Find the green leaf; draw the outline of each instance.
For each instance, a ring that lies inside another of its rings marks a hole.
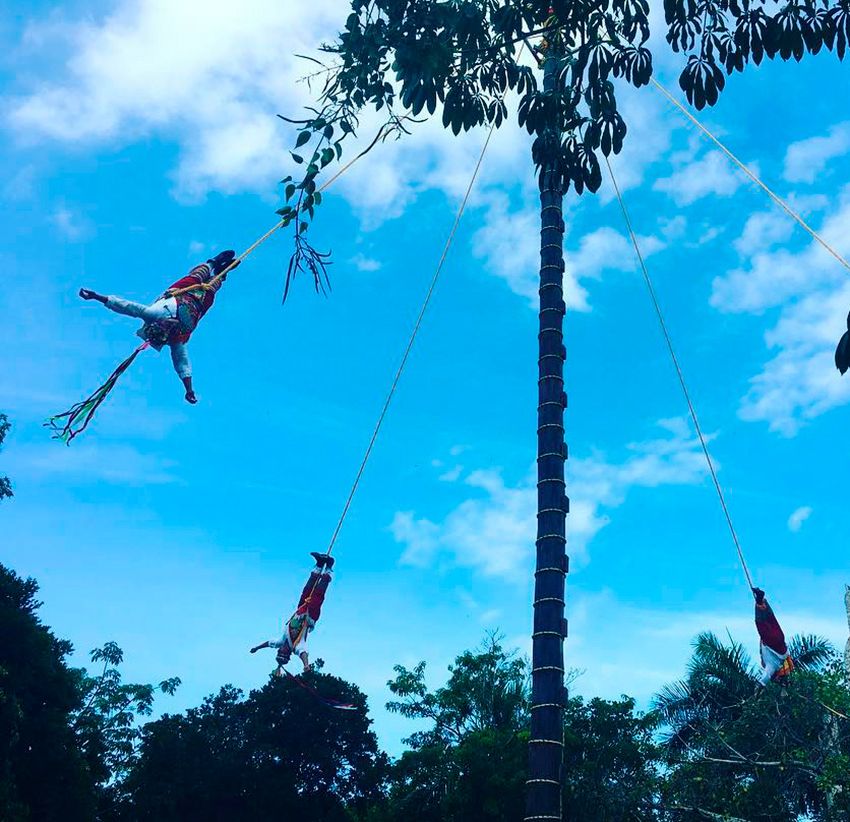
[[[293,152],[290,152],[293,159],[297,164],[301,164],[304,162],[303,157]]]
[[[296,143],[296,148],[299,148],[307,143],[310,139],[311,135],[310,131],[305,130],[299,133]]]

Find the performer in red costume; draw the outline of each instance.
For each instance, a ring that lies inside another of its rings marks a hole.
[[[251,654],[263,648],[277,648],[276,660],[279,666],[275,673],[279,676],[283,675],[283,669],[293,654],[300,657],[305,674],[310,668],[307,647],[307,638],[319,619],[327,588],[331,580],[334,559],[326,553],[310,552],[316,561],[316,566],[312,571],[302,591],[297,609],[287,622],[282,637],[264,642],[250,649]]]
[[[197,402],[192,382],[192,372],[186,345],[199,322],[213,305],[216,293],[227,276],[217,276],[229,268],[233,270],[239,263],[233,264],[235,252],[227,249],[206,262],[195,267],[186,275],[171,285],[160,298],[150,305],[133,302],[116,296],[105,296],[88,289],[80,289],[79,295],[84,299],[98,301],[114,312],[142,319],[145,323],[137,332],[138,336],[150,343],[151,347],[160,350],[166,345],[170,346],[173,365],[185,388],[185,399],[192,404]]]
[[[759,588],[753,588],[753,593],[755,597],[755,619],[756,627],[760,637],[760,652],[762,672],[759,678],[762,685],[766,685],[772,681],[780,683],[784,683],[789,674],[794,670],[794,663],[789,653],[784,633],[765,597],[765,592]]]

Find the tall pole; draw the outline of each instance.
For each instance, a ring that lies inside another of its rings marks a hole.
[[[564,641],[567,631],[565,612],[565,584],[568,568],[565,525],[569,505],[564,476],[564,466],[567,455],[563,421],[567,401],[564,389],[563,368],[566,354],[563,339],[563,321],[566,308],[563,289],[564,264],[563,249],[564,224],[562,214],[563,192],[553,157],[548,165],[544,162],[540,177],[541,229],[538,413],[538,501],[535,580],[533,608],[531,729],[525,820],[560,820],[563,774]],[[553,92],[559,80],[562,60],[558,43],[550,43],[545,55],[544,91]],[[553,131],[545,141],[552,152],[560,143],[560,135]]]

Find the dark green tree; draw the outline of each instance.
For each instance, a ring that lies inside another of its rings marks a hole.
[[[65,657],[73,651],[69,642],[58,639],[39,619],[37,612],[41,604],[36,598],[39,585],[32,579],[23,579],[0,564],[0,818],[7,822],[52,822],[59,819],[88,821],[94,818],[96,803],[94,783],[85,758],[79,748],[72,726],[72,718],[81,705],[77,673],[67,666]]]
[[[395,679],[388,684],[399,699],[388,704],[388,709],[429,725],[406,740],[410,747],[393,766],[388,801],[382,814],[373,818],[393,822],[411,817],[436,822],[450,822],[473,819],[512,822],[523,812],[526,768],[525,753],[529,730],[529,667],[526,661],[502,649],[497,636],[489,635],[480,649],[462,654],[456,659],[446,685],[433,691],[426,687],[424,662],[410,670],[397,665]],[[658,793],[658,748],[652,743],[654,720],[636,714],[633,701],[625,698],[611,703],[597,698],[587,703],[575,697],[566,703],[564,733],[566,766],[564,791],[566,818],[583,822],[651,818]]]
[[[850,695],[835,652],[824,641],[811,637],[795,638],[788,647],[798,666],[786,687],[771,683],[765,689],[758,685],[753,664],[738,642],[724,643],[710,632],[698,636],[686,679],[666,687],[656,699],[656,711],[667,727],[666,758],[670,769],[663,802],[677,820],[707,819],[712,812],[719,818],[769,819],[778,822],[793,822],[802,817],[821,821],[846,818],[850,807],[850,721],[840,718],[850,712]]]
[[[726,83],[726,75],[743,71],[750,62],[759,65],[765,58],[801,61],[805,53],[816,54],[823,49],[833,51],[843,61],[850,38],[850,5],[844,0],[697,0],[665,0],[664,5],[668,27],[667,38],[674,51],[688,55],[688,61],[680,77],[680,86],[696,109],[715,104]]]
[[[112,801],[111,783],[125,774],[133,760],[142,735],[139,719],[151,714],[156,693],[173,695],[180,684],[180,679],[176,677],[162,681],[156,686],[150,684],[124,683],[120,668],[123,658],[123,651],[116,643],[110,642],[90,653],[91,662],[101,666],[99,673],[91,675],[84,669],[77,670],[77,688],[81,701],[79,709],[73,712],[72,725],[80,750],[86,758],[92,773],[99,785],[103,800],[107,804]]]
[[[83,669],[69,668],[66,657],[74,650],[69,642],[57,639],[36,613],[42,604],[36,599],[38,586],[34,579],[23,579],[0,564],[0,818],[5,822],[49,820],[93,820],[110,804],[111,780],[120,775],[139,738],[138,717],[150,713],[156,689],[153,685],[123,684],[118,670],[123,654],[114,642],[92,652],[92,661],[105,663],[100,674],[92,677]],[[171,693],[180,680],[162,682],[158,689]]]
[[[625,697],[612,701],[595,698],[587,702],[575,697],[568,700],[565,712],[565,771],[564,819],[570,822],[623,822],[627,820],[650,820],[657,817],[656,809],[661,785],[659,773],[661,751],[655,740],[657,718],[636,712],[634,699]]]
[[[292,680],[272,678],[265,687],[251,692],[246,700],[238,690],[227,685],[197,708],[146,724],[139,755],[120,786],[119,819],[185,822],[227,820],[246,822],[285,818],[302,818],[342,822],[380,795],[386,761],[369,726],[364,695],[354,686],[332,676],[315,673],[308,675],[309,684],[327,697],[356,704],[359,710],[350,712],[330,709]]]
[[[395,665],[396,677],[388,685],[397,698],[386,706],[389,710],[414,720],[428,722],[427,729],[414,733],[405,741],[410,747],[394,765],[386,819],[394,820],[409,819],[412,815],[427,822],[473,819],[512,822],[522,814],[525,776],[525,757],[528,735],[528,666],[525,660],[503,649],[497,636],[490,634],[480,649],[465,652],[456,658],[446,686],[430,691],[425,682],[426,665],[423,661],[411,669]]]
[[[7,476],[0,476],[0,500],[14,496],[10,480]],[[11,426],[7,416],[0,412],[0,451]]]

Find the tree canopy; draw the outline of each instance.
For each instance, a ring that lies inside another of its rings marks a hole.
[[[441,686],[429,688],[426,665],[395,666],[388,709],[414,722],[403,752],[393,761],[381,750],[371,725],[366,698],[357,686],[321,672],[311,672],[306,683],[326,697],[356,705],[354,712],[335,711],[290,679],[273,678],[247,695],[227,684],[197,707],[145,722],[156,694],[176,688],[176,678],[153,685],[124,683],[119,670],[124,656],[113,642],[91,652],[95,673],[68,666],[70,647],[39,620],[38,584],[0,566],[0,818],[14,822],[66,819],[109,822],[250,820],[307,817],[318,822],[398,822],[412,818],[426,822],[513,822],[523,811],[529,719],[529,664],[490,633],[480,647],[459,654]],[[641,713],[632,699],[569,698],[564,708],[564,819],[568,822],[748,820],[833,822],[850,815],[850,688],[837,651],[816,637],[794,637],[788,645],[798,665],[785,687],[757,685],[754,666],[742,645],[706,633],[697,637],[685,677],[659,691],[652,712]]]
[[[266,820],[279,817],[283,807],[293,817],[346,821],[352,811],[379,795],[387,763],[369,726],[364,695],[354,686],[335,677],[312,672],[311,684],[326,696],[355,704],[359,710],[350,712],[331,710],[289,679],[274,678],[245,698],[240,690],[225,685],[199,707],[176,715],[167,715],[145,726],[139,755],[121,785],[120,819],[190,822],[194,820]]]
[[[299,270],[311,270],[318,288],[325,273],[325,259],[303,237],[321,197],[316,181],[323,168],[341,159],[349,140],[359,132],[364,111],[374,111],[385,120],[366,152],[380,140],[409,133],[420,117],[440,116],[443,126],[456,134],[481,125],[503,126],[512,117],[507,98],[514,96],[516,124],[533,136],[532,157],[538,171],[549,170],[562,190],[597,191],[602,181],[600,157],[620,153],[628,128],[619,110],[617,88],[648,85],[653,73],[653,56],[648,47],[650,24],[648,0],[390,0],[350,0],[350,12],[337,39],[320,47],[329,63],[308,57],[321,68],[307,77],[321,79],[315,102],[303,118],[282,117],[300,128],[291,157],[303,172],[283,179],[285,204],[278,210],[284,224],[294,223],[296,246],[286,281]],[[666,39],[673,51],[688,57],[679,84],[696,109],[716,104],[730,74],[771,58],[798,60],[827,48],[843,60],[850,35],[850,5],[844,0],[665,0]],[[534,62],[556,59],[552,82],[542,84]]]
[[[0,818],[9,822],[28,822],[95,819],[110,803],[111,783],[122,776],[127,763],[135,754],[140,735],[138,717],[150,714],[156,690],[171,694],[180,682],[177,678],[164,681],[158,686],[122,683],[119,667],[124,655],[114,642],[92,652],[92,662],[104,664],[100,673],[91,677],[86,670],[70,667],[66,658],[74,651],[70,642],[58,639],[39,617],[38,584],[32,579],[24,579],[0,564]]]

